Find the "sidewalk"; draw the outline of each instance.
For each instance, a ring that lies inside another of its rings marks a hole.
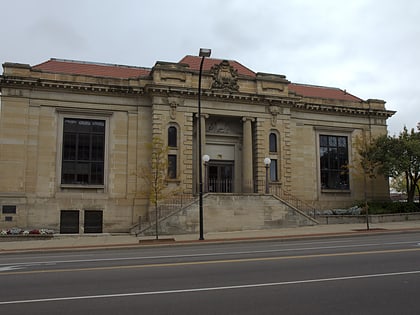
[[[401,232],[420,231],[420,221],[405,221],[399,222],[370,224],[370,230],[366,230],[366,224],[337,224],[310,226],[306,227],[287,228],[264,230],[255,230],[228,232],[210,233],[205,233],[203,242],[198,240],[199,235],[192,234],[184,235],[161,235],[157,241],[155,236],[145,237],[138,237],[127,234],[110,234],[106,233],[102,234],[66,235],[54,235],[53,239],[41,240],[0,241],[0,253],[24,252],[29,251],[66,250],[72,250],[102,248],[129,247],[136,247],[140,248],[145,246],[193,244],[223,242],[246,241],[254,241],[266,239],[287,239],[327,237],[335,237],[351,235],[362,235],[380,233],[392,233]]]

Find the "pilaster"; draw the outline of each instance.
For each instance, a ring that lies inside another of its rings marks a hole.
[[[267,120],[263,118],[257,118],[255,125],[255,131],[254,156],[257,161],[254,161],[256,166],[256,170],[255,174],[258,187],[258,192],[262,192],[264,188],[265,176],[265,167],[263,162],[265,157],[269,154],[267,146],[267,138],[268,132],[267,134],[266,124]]]
[[[252,142],[252,122],[256,120],[251,117],[242,117],[243,125],[243,164],[242,162],[243,167],[242,172],[243,172],[243,176],[242,191],[245,193],[249,193],[253,192],[253,187],[254,183],[253,176],[253,165]]]

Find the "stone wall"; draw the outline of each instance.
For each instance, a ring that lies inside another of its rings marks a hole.
[[[366,215],[321,215],[317,216],[317,220],[322,224],[337,224],[358,223],[366,223]],[[374,224],[377,223],[395,222],[420,220],[420,213],[405,213],[401,214],[391,214],[373,215],[369,215],[369,222]]]
[[[246,230],[253,230],[310,225],[317,224],[305,216],[295,211],[277,199],[270,195],[248,194],[207,194],[203,200],[203,212],[204,232],[222,232]],[[195,203],[160,222],[159,230],[161,234],[186,234],[199,232],[199,213],[198,204]],[[154,225],[144,234],[154,234]]]

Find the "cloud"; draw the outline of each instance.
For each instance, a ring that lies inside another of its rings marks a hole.
[[[420,67],[418,60],[420,53],[420,2],[409,0],[354,0],[350,1],[322,0],[317,1],[307,0],[280,1],[276,0],[247,1],[239,0],[218,0],[206,1],[184,0],[175,1],[169,0],[142,1],[128,0],[77,0],[62,2],[51,0],[26,1],[16,0],[5,2],[2,6],[2,17],[0,62],[9,61],[36,64],[53,57],[152,67],[157,60],[177,62],[186,54],[197,54],[200,47],[212,48],[212,57],[236,60],[255,71],[282,74],[294,82],[341,87],[364,99],[377,98],[387,100],[387,108],[399,111],[389,122],[391,133],[399,132],[405,124],[410,128],[415,126],[419,120],[416,115],[420,92],[416,84]],[[14,20],[19,14],[19,24]]]

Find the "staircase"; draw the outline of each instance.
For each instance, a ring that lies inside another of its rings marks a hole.
[[[186,207],[199,201],[194,195],[190,194],[177,194],[169,198],[164,200],[158,204],[157,211],[157,217],[158,223],[162,221]],[[140,217],[138,223],[134,225],[130,228],[130,233],[133,234],[138,235],[150,229],[156,225],[156,209],[150,209],[147,217]]]
[[[311,205],[301,200],[290,193],[286,191],[285,191],[278,186],[270,186],[270,194],[271,194],[277,197],[286,204],[290,207],[307,215],[313,218],[315,223],[320,224],[318,223],[320,222],[316,221],[317,209]]]
[[[269,195],[253,194],[205,194],[205,232],[230,231],[257,229],[265,229],[285,227],[291,227],[320,224],[315,218],[316,209],[310,205],[303,202],[294,196],[279,189],[272,189]],[[157,211],[158,216],[159,234],[181,234],[198,232],[198,197],[182,194],[184,195],[176,195],[160,204]],[[153,208],[149,213],[147,220],[143,220],[131,228],[131,234],[155,235],[156,213]]]

